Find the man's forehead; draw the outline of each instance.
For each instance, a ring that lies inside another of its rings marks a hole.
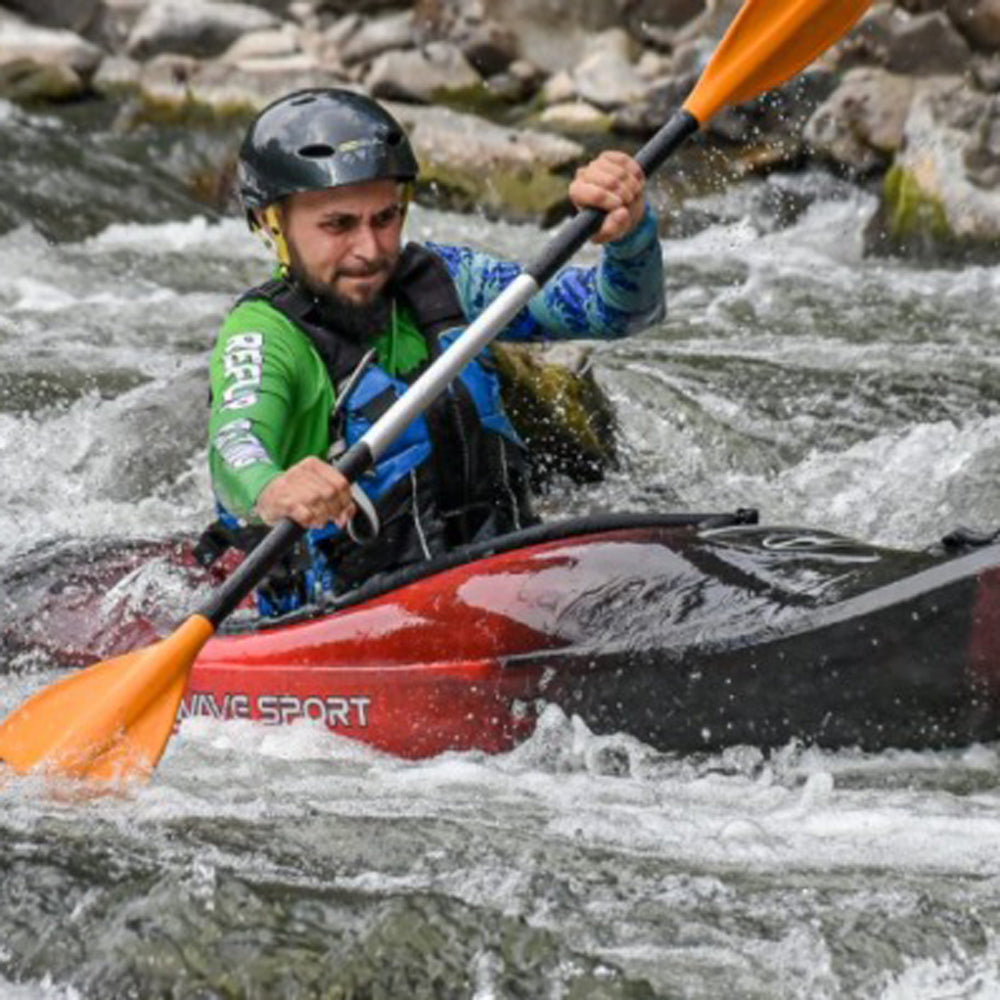
[[[292,208],[300,208],[305,211],[320,214],[333,213],[351,215],[364,215],[390,206],[399,201],[401,193],[401,185],[392,179],[374,181],[294,194],[289,197],[289,203]]]

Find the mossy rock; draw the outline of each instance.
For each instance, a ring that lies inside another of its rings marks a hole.
[[[608,470],[619,467],[616,442],[617,424],[611,403],[594,378],[589,351],[577,345],[564,344],[545,346],[495,343],[492,349],[501,380],[503,400],[513,424],[530,449],[534,486],[543,486],[555,475],[565,475],[578,484],[600,481]]]
[[[866,233],[866,242],[868,249],[881,254],[895,254],[911,259],[931,261],[960,254],[959,244],[950,228],[945,207],[939,199],[923,190],[915,176],[898,163],[890,169],[884,180],[881,204]]]

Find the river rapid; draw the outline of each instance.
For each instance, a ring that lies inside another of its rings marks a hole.
[[[767,756],[751,746],[699,758],[662,755],[622,735],[597,735],[551,708],[528,743],[508,755],[452,754],[414,764],[383,756],[306,723],[273,730],[242,721],[186,720],[151,783],[96,797],[36,779],[0,781],[0,998],[443,998],[569,1000],[608,998],[991,998],[1000,996],[1000,799],[996,745],[945,752],[828,752],[792,745]],[[931,269],[863,259],[860,240],[872,197],[819,173],[750,181],[686,204],[678,237],[664,239],[670,312],[661,326],[631,340],[595,346],[596,371],[620,414],[624,468],[596,487],[557,486],[542,502],[550,518],[597,510],[724,510],[756,505],[766,521],[829,528],[882,544],[921,548],[957,524],[1000,527],[1000,356],[995,348],[1000,268]],[[103,133],[81,140],[70,158],[59,125],[0,105],[0,161],[38,197],[0,204],[0,388],[0,622],[31,614],[35,574],[94,547],[197,531],[212,514],[205,465],[206,361],[216,327],[235,295],[266,273],[267,260],[237,219],[204,215],[161,178],[135,194],[143,177]],[[541,231],[415,207],[408,236],[469,243],[522,258],[546,239]],[[131,578],[132,597],[179,621],[193,600],[154,567]],[[23,651],[0,668],[0,714],[55,674]]]

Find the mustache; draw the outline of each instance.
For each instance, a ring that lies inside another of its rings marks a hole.
[[[347,268],[338,268],[337,272],[337,276],[350,277],[369,277],[390,271],[391,261],[387,259],[382,259],[369,265]]]

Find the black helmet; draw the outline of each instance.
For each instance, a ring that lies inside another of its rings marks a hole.
[[[419,169],[411,146],[398,121],[369,97],[346,90],[325,88],[303,90],[285,96],[261,110],[250,126],[240,149],[238,175],[241,196],[246,210],[262,209],[289,194],[380,179],[413,180]]]

